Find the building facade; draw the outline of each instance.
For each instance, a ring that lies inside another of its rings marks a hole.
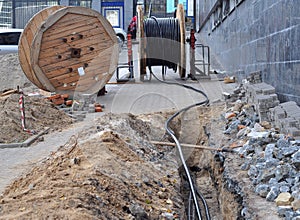
[[[126,30],[132,17],[135,15],[137,0],[0,0],[0,28],[24,28],[26,24],[33,15],[44,8],[55,5],[74,6],[79,6],[88,7],[93,9],[99,12],[108,19],[111,23],[113,27],[118,27]]]
[[[142,5],[144,9],[144,16],[167,17],[173,17],[178,3],[183,4],[187,14],[189,6],[196,0],[0,0],[0,27],[5,28],[13,27],[14,28],[23,28],[31,17],[36,13],[46,7],[57,5],[89,7],[99,12],[110,21],[113,27],[117,27],[126,30],[132,17],[136,15],[136,9],[137,5]]]
[[[300,0],[206,0],[204,1],[197,1],[196,10],[196,31],[198,31],[197,38],[204,44],[210,46],[213,60],[212,67],[218,70],[225,71],[242,79],[252,72],[261,71],[262,75],[263,81],[274,86],[281,101],[295,101],[300,105],[300,18],[299,16]]]

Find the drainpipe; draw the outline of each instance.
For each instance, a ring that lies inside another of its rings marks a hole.
[[[136,16],[136,10],[137,4],[137,0],[133,0],[133,16],[132,17]]]
[[[12,0],[12,28],[16,28],[16,13],[15,12],[16,8],[16,4],[15,0]]]
[[[194,19],[193,24],[193,29],[196,30],[196,0],[193,0],[193,15]]]

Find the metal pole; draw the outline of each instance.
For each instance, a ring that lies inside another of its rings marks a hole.
[[[127,40],[128,56],[128,61],[129,71],[130,73],[129,78],[132,79],[134,78],[133,67],[133,61],[132,46],[132,40],[131,42],[132,38],[130,37],[132,37],[130,33],[127,36]]]
[[[16,2],[15,1],[17,0],[12,0],[12,15],[11,13],[12,19],[12,28],[16,28],[16,12],[15,14],[16,6]]]
[[[190,32],[190,75],[191,79],[195,79],[195,72],[196,74],[195,67],[195,41],[194,30],[193,28]]]
[[[196,0],[193,0],[193,14],[194,20],[193,25],[193,29],[196,30]]]
[[[132,17],[136,16],[138,14],[136,14],[137,0],[133,0],[133,16]]]

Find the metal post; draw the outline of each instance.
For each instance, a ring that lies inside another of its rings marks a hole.
[[[133,17],[137,15],[136,13],[137,1],[138,0],[133,0]]]
[[[16,2],[15,1],[17,0],[12,0],[12,16],[11,14],[12,18],[12,28],[16,28],[16,12],[15,14],[16,6]]]
[[[194,80],[195,78],[195,41],[196,41],[195,37],[194,33],[195,35],[194,29],[191,29],[190,34],[190,74],[190,78]]]
[[[132,79],[134,78],[133,67],[133,62],[132,45],[131,34],[129,34],[131,33],[127,34],[127,40],[128,56],[128,61],[129,71],[130,73],[129,78]]]
[[[193,25],[193,29],[196,30],[196,0],[193,0],[193,16],[194,20]]]

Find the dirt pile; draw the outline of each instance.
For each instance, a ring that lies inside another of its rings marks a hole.
[[[46,127],[50,127],[51,130],[61,129],[67,126],[72,123],[72,119],[61,111],[56,108],[48,101],[43,98],[25,96],[24,100],[25,112],[25,116],[26,128],[38,132],[42,131]],[[15,143],[22,142],[31,136],[29,133],[25,132],[22,128],[21,117],[21,113],[19,103],[20,94],[11,94],[11,95],[0,97],[0,122],[1,126],[0,139],[0,143]]]
[[[180,182],[174,149],[173,147],[161,147],[152,145],[149,140],[166,140],[163,125],[159,121],[164,122],[162,114],[154,114],[153,118],[158,119],[155,123],[151,123],[152,119],[150,115],[144,116],[144,121],[135,116],[126,114],[122,115],[108,114],[96,120],[93,125],[78,136],[71,139],[68,144],[64,146],[45,160],[24,177],[14,182],[4,193],[0,200],[0,219],[96,219],[152,219],[179,218],[184,216],[183,204],[180,192]]]
[[[0,66],[1,64],[0,73],[0,91],[2,91],[10,89],[16,89],[18,85],[19,87],[25,91],[31,91],[38,90],[38,88],[29,81],[26,76],[23,72],[19,63],[18,54],[9,54],[5,55],[0,55]]]

